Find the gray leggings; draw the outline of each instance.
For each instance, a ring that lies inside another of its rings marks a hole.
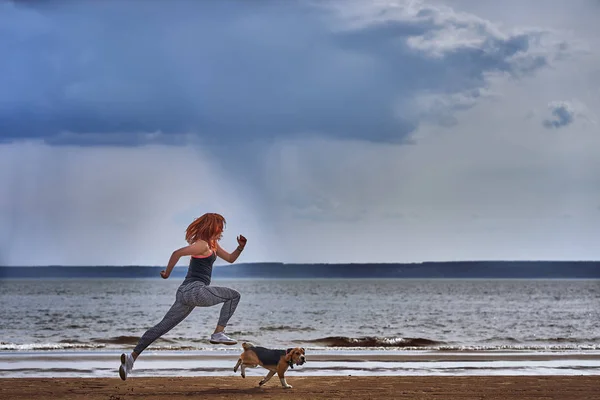
[[[157,339],[168,332],[185,319],[192,311],[196,307],[206,307],[213,306],[220,303],[224,303],[221,309],[218,324],[225,327],[235,311],[241,296],[238,291],[226,287],[210,286],[206,286],[203,282],[195,281],[186,284],[182,284],[177,290],[175,302],[158,324],[151,328],[143,334],[134,350],[138,355]]]

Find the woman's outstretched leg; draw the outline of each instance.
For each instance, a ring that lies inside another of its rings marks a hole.
[[[133,352],[135,354],[135,358],[151,344],[160,337],[167,333],[186,318],[195,307],[176,301],[165,315],[161,321],[143,334]]]
[[[133,364],[139,355],[144,350],[157,339],[171,330],[188,316],[194,308],[194,306],[183,303],[178,292],[177,298],[175,302],[168,311],[160,322],[145,332],[142,336],[131,354],[127,354],[123,353],[121,356],[121,365],[119,369],[119,374],[122,380],[126,380],[128,373],[132,371]]]

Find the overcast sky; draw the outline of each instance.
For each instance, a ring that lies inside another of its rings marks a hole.
[[[233,251],[238,233],[248,237],[248,246],[239,261],[326,262],[413,262],[433,260],[600,260],[600,114],[600,27],[600,0],[408,1],[143,1],[0,1],[0,265],[166,265],[172,250],[185,245],[184,230],[194,218],[206,212],[221,212],[229,222],[221,245]]]

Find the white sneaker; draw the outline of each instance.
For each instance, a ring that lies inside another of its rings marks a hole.
[[[126,380],[128,375],[131,371],[133,367],[134,360],[131,354],[127,354],[123,353],[122,355],[121,353],[121,364],[119,368],[119,375],[122,380]]]
[[[223,332],[217,332],[219,333],[214,333],[212,334],[210,339],[210,343],[214,344],[218,344],[233,345],[237,344],[237,341],[229,337]]]

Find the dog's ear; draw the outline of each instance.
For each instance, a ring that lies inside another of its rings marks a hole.
[[[302,347],[301,349],[304,354],[305,352],[305,348]]]
[[[292,354],[291,350],[293,350],[292,348],[288,348],[287,350],[286,348],[286,353],[284,358],[287,363],[289,363],[290,362],[292,358]]]

